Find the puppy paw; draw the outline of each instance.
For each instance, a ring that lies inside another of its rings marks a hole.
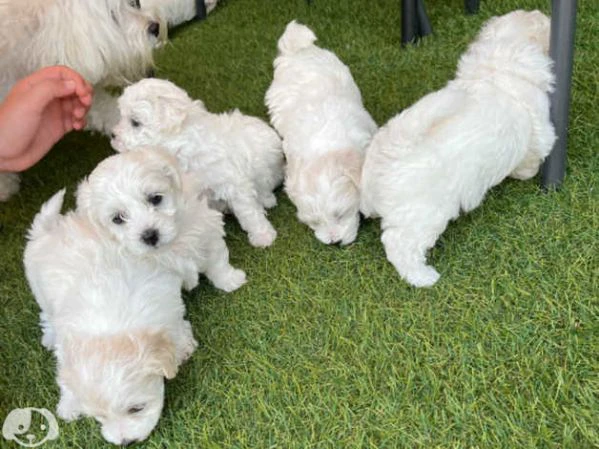
[[[73,407],[69,400],[65,400],[65,399],[61,397],[56,410],[58,416],[65,421],[72,421],[78,419],[80,415],[79,411]]]
[[[276,206],[277,202],[276,196],[272,193],[264,195],[261,199],[260,198],[261,203],[264,207],[268,209],[273,207]]]
[[[432,267],[428,266],[423,266],[421,269],[415,270],[402,276],[407,282],[416,287],[429,287],[435,284],[438,280],[440,276],[438,272]]]
[[[275,228],[271,228],[260,232],[250,232],[248,237],[251,245],[255,247],[267,247],[271,245],[274,241],[277,235]]]
[[[211,279],[215,287],[216,287],[226,292],[231,292],[238,289],[247,281],[245,272],[243,270],[237,269],[231,267],[225,274],[217,276],[215,279],[214,275]]]

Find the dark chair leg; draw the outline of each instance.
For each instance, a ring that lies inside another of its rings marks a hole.
[[[551,153],[543,164],[541,181],[544,188],[557,188],[562,184],[565,174],[567,146],[567,133],[571,87],[577,0],[566,1],[552,0],[551,34],[550,45],[550,54],[554,62],[554,71],[556,78],[555,90],[550,97],[551,103],[551,119],[554,125],[557,138]]]
[[[465,0],[465,9],[467,14],[474,14],[478,13],[479,9],[480,0]]]
[[[423,0],[416,0],[416,9],[417,25],[418,33],[419,37],[423,37],[432,34],[432,28],[428,16],[427,16]]]
[[[401,0],[401,39],[402,45],[405,45],[414,42],[416,39],[415,18],[416,10],[416,0]]]
[[[402,45],[413,43],[422,37],[432,33],[432,28],[424,7],[424,0],[401,0],[401,39]]]

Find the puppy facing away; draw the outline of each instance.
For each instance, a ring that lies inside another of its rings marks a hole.
[[[117,112],[116,100],[105,91],[105,86],[120,86],[143,77],[153,64],[152,51],[166,36],[166,28],[150,15],[137,9],[133,0],[105,0],[101,1],[83,0],[2,0],[0,4],[0,93],[1,102],[16,81],[46,66],[65,65],[77,71],[95,87],[94,103],[87,117],[88,127],[108,133],[114,125]],[[18,191],[19,186],[17,174],[0,174],[0,201],[5,200]]]
[[[139,0],[141,9],[155,12],[170,26],[174,26],[191,20],[195,18],[202,19],[216,7],[218,0]]]
[[[342,63],[334,53],[314,45],[317,36],[307,27],[292,20],[287,26],[278,43],[278,55],[274,62],[274,79],[266,94],[265,99],[273,125],[283,139],[283,147],[287,162],[285,185],[286,192],[296,207],[299,220],[309,226],[320,241],[326,244],[338,243],[349,244],[355,240],[359,224],[359,180],[365,149],[377,129],[377,125],[363,106],[361,94],[347,66]]]
[[[459,61],[456,77],[442,89],[428,95],[392,119],[376,134],[368,148],[362,174],[361,211],[367,216],[381,216],[382,240],[388,259],[407,282],[418,287],[433,285],[439,278],[437,271],[426,263],[426,253],[435,243],[450,221],[478,206],[489,189],[508,177],[524,180],[535,176],[543,159],[550,153],[555,139],[554,129],[549,117],[549,94],[553,88],[552,62],[548,55],[550,22],[548,17],[538,11],[527,12],[520,10],[489,20]]]
[[[189,358],[197,345],[189,322],[184,319],[185,308],[181,296],[181,286],[192,287],[197,281],[197,272],[205,268],[209,279],[229,290],[243,283],[245,275],[229,266],[222,237],[222,219],[194,194],[187,197],[181,189],[176,163],[170,156],[149,152],[114,156],[101,163],[80,188],[78,209],[61,216],[64,190],[57,193],[44,205],[33,221],[24,255],[24,263],[28,281],[41,310],[42,344],[57,357],[57,379],[61,395],[57,410],[61,419],[72,420],[82,415],[94,417],[101,424],[103,437],[111,443],[124,445],[147,438],[159,419],[164,401],[164,378],[171,379],[176,375],[179,365]]]
[[[119,123],[113,130],[112,146],[119,152],[143,150],[145,145],[159,145],[177,157],[183,170],[200,178],[198,189],[208,196],[211,204],[223,210],[229,210],[236,216],[242,229],[248,233],[250,243],[258,248],[271,245],[276,236],[276,231],[266,217],[265,208],[273,207],[277,202],[273,190],[282,182],[284,160],[279,135],[260,119],[244,115],[237,110],[229,113],[217,114],[208,112],[200,100],[193,101],[184,90],[167,80],[145,79],[126,88],[118,101],[121,118]]]

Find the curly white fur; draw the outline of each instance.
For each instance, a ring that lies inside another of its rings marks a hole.
[[[125,444],[146,438],[158,421],[162,408],[164,396],[163,378],[173,378],[180,364],[190,356],[197,345],[189,322],[184,319],[185,308],[181,296],[182,285],[190,289],[197,283],[198,271],[202,271],[220,288],[231,290],[245,282],[245,273],[229,266],[221,215],[207,207],[206,201],[182,189],[176,162],[168,155],[154,151],[114,156],[102,162],[78,190],[78,209],[64,215],[60,214],[65,190],[58,192],[42,208],[33,221],[24,255],[24,262],[28,281],[41,310],[42,344],[56,355],[58,366],[57,380],[62,392],[57,412],[63,419],[70,420],[82,415],[92,416],[100,422],[104,439],[115,444]],[[147,226],[157,231],[158,236],[150,241],[142,237]]]
[[[77,71],[94,86],[96,91],[93,105],[87,117],[88,127],[108,133],[118,119],[116,101],[102,89],[108,85],[118,86],[144,77],[153,63],[152,50],[165,38],[166,26],[161,26],[152,16],[133,7],[130,0],[2,0],[0,4],[0,92],[0,102],[16,81],[43,67],[58,64],[67,66]],[[15,184],[0,180],[0,199],[6,199],[19,189]],[[6,187],[6,183],[12,188],[9,192]]]
[[[198,0],[140,0],[141,9],[155,13],[171,26],[174,26],[194,19],[198,13]],[[207,15],[216,7],[218,0],[205,0],[204,3]]]
[[[319,240],[327,244],[340,242],[344,244],[351,243],[356,237],[359,224],[359,179],[365,149],[377,129],[377,125],[363,106],[360,92],[347,66],[342,63],[334,53],[313,45],[316,37],[308,27],[291,21],[278,42],[279,55],[274,62],[274,79],[265,96],[273,126],[283,138],[283,147],[287,161],[285,185],[286,191],[297,210],[298,218],[312,229]]]
[[[284,160],[279,136],[268,124],[257,118],[244,115],[237,110],[230,113],[216,114],[208,112],[201,101],[193,101],[186,92],[167,80],[145,79],[125,89],[118,101],[121,117],[119,124],[114,128],[112,144],[117,151],[137,151],[149,144],[158,144],[176,156],[185,171],[199,176],[198,189],[208,195],[212,205],[231,210],[247,233],[251,244],[260,248],[272,244],[276,236],[276,231],[267,219],[265,209],[275,206],[277,200],[272,191],[282,182]]]
[[[459,62],[456,78],[441,90],[428,95],[392,119],[376,134],[368,148],[363,168],[361,209],[365,216],[382,216],[382,239],[388,259],[406,281],[415,286],[431,286],[440,276],[433,267],[426,265],[426,253],[445,229],[449,221],[456,218],[461,211],[468,212],[480,204],[488,190],[508,176],[526,180],[536,174],[542,161],[550,152],[555,139],[554,129],[549,117],[549,94],[553,87],[552,63],[548,53],[550,22],[540,11],[515,11],[489,20]]]

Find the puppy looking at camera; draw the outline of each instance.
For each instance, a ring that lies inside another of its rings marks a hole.
[[[166,39],[166,28],[150,12],[139,10],[139,2],[135,0],[25,0],[2,0],[0,6],[0,102],[5,97],[12,86],[20,79],[46,66],[65,65],[80,73],[94,88],[94,101],[87,117],[88,128],[108,134],[118,120],[116,100],[105,89],[110,86],[120,86],[144,77],[153,64],[152,51]],[[0,201],[5,201],[19,190],[19,179],[16,173],[0,173]]]
[[[92,416],[101,423],[103,437],[110,442],[123,445],[145,439],[158,422],[164,402],[164,378],[171,379],[176,375],[179,365],[189,358],[197,345],[189,322],[184,319],[185,308],[181,296],[182,285],[190,288],[196,284],[198,271],[203,271],[219,287],[231,291],[244,283],[245,274],[229,265],[223,238],[222,217],[208,207],[205,200],[185,191],[176,161],[169,155],[154,151],[112,156],[102,162],[82,184],[78,192],[78,209],[64,215],[60,214],[65,190],[58,192],[45,204],[35,218],[30,230],[24,256],[27,279],[41,310],[42,344],[57,357],[57,379],[61,394],[57,412],[64,420],[73,420],[81,415]]]
[[[348,68],[331,52],[313,45],[316,37],[308,27],[291,21],[278,42],[279,55],[274,62],[274,78],[265,98],[273,126],[283,138],[283,147],[287,162],[285,185],[286,192],[296,207],[299,220],[309,226],[320,241],[326,244],[338,243],[349,244],[355,240],[359,224],[359,180],[365,149],[377,129],[377,125],[363,106],[361,94]]]
[[[184,171],[200,178],[199,191],[209,196],[210,204],[224,211],[229,210],[236,216],[242,229],[248,233],[250,243],[257,247],[265,247],[272,244],[276,236],[276,231],[266,217],[265,208],[273,207],[277,202],[273,190],[282,182],[284,162],[280,139],[276,132],[260,119],[244,115],[237,110],[230,113],[216,114],[208,112],[200,100],[193,101],[186,92],[167,80],[145,79],[126,88],[118,101],[121,117],[119,124],[113,130],[112,146],[119,152],[143,150],[143,145],[158,144],[177,157]]]
[[[519,10],[489,20],[459,62],[456,78],[444,88],[428,95],[392,119],[377,133],[368,149],[363,169],[361,209],[365,216],[382,216],[382,239],[388,259],[406,281],[417,287],[433,285],[439,278],[437,271],[426,263],[426,254],[450,221],[478,206],[489,189],[508,177],[524,180],[535,176],[543,159],[550,153],[555,139],[554,129],[549,117],[549,94],[553,87],[552,62],[548,55],[550,20],[539,11],[526,12]]]

